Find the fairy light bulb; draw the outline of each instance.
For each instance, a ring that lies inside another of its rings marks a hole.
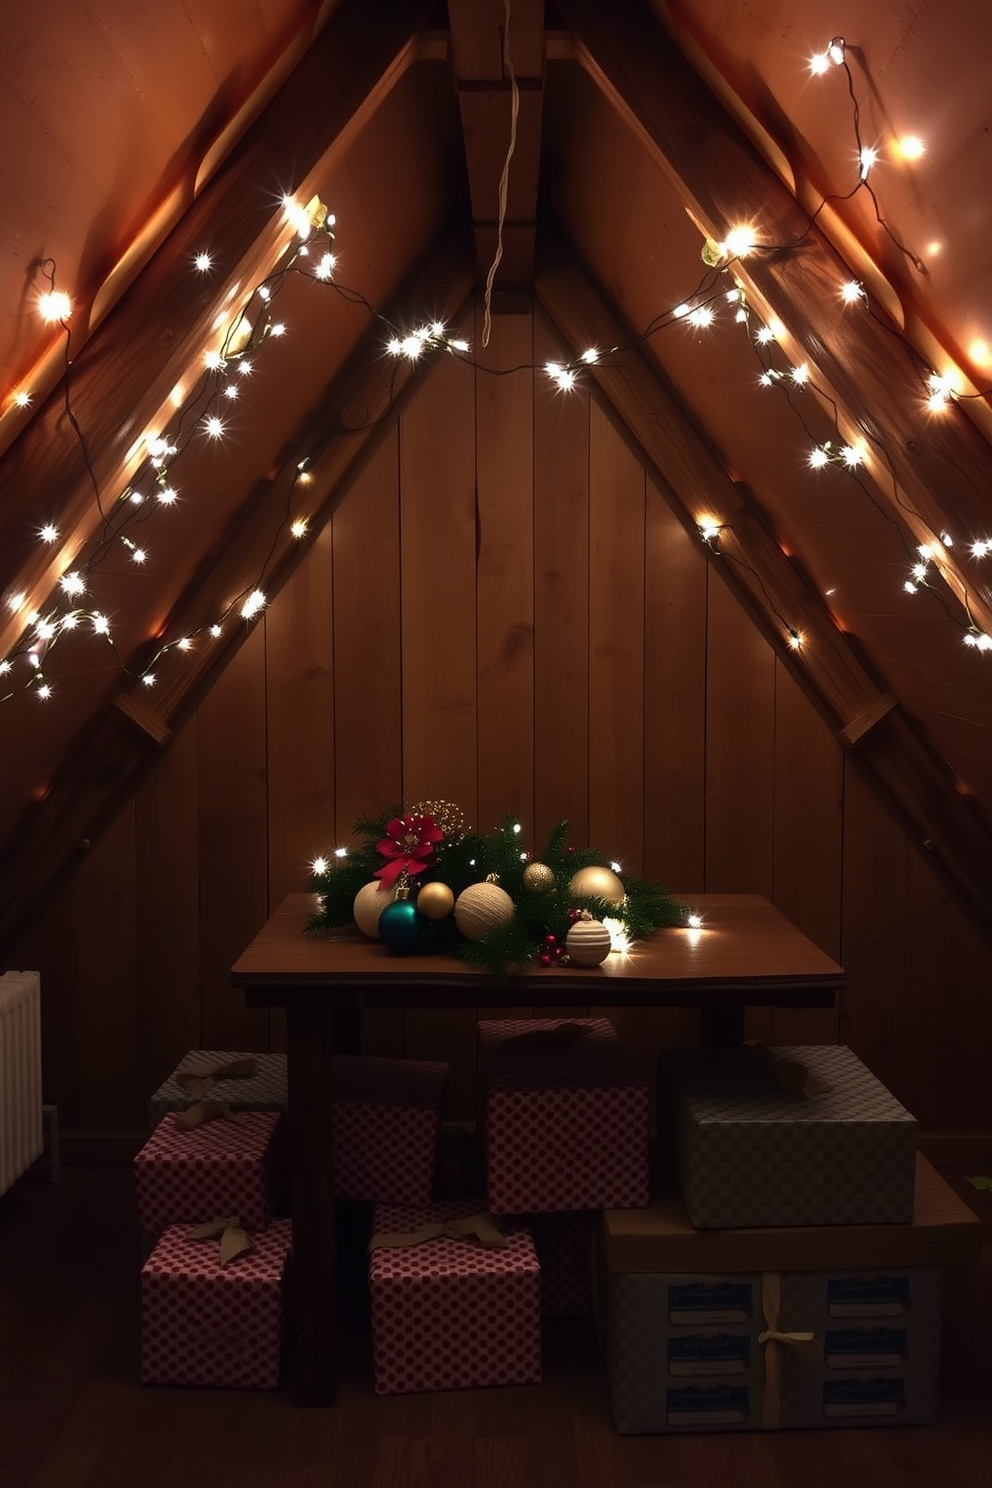
[[[816,469],[821,469],[829,462],[829,454],[827,450],[822,447],[818,447],[811,451],[808,458],[808,462],[811,468]]]
[[[222,626],[218,624],[210,625],[209,634],[214,638],[219,638],[222,634]]]
[[[142,547],[133,547],[131,554],[132,560],[136,565],[140,566],[144,564],[147,558],[147,553]]]
[[[52,688],[46,681],[37,686],[35,690],[38,697],[44,700],[48,700],[52,695]]]
[[[863,297],[864,292],[861,284],[856,281],[852,280],[846,282],[841,288],[840,292],[842,301],[846,304],[851,304],[855,303]]]
[[[40,295],[38,303],[40,313],[47,323],[53,323],[65,320],[71,316],[72,310],[72,303],[70,297],[64,291],[50,290]]]
[[[25,408],[29,406],[32,400],[30,394],[26,391],[22,389],[18,389],[13,395],[12,402],[19,408]]]
[[[809,66],[811,73],[818,76],[822,75],[828,71],[831,64],[831,59],[827,52],[814,54],[810,59]]]
[[[218,439],[223,436],[225,427],[221,419],[214,415],[207,417],[204,421],[204,426],[206,434],[213,439]]]
[[[735,258],[742,258],[753,252],[757,245],[757,241],[753,229],[744,225],[738,225],[731,229],[721,246],[727,256]]]
[[[71,572],[64,575],[60,581],[63,591],[69,595],[78,595],[85,591],[85,582],[81,574],[77,572]]]
[[[217,370],[224,366],[224,358],[218,350],[208,350],[204,355],[203,361],[208,370]]]
[[[866,146],[861,149],[859,160],[860,162],[861,179],[866,180],[870,170],[877,163],[878,157],[878,151],[872,147]]]
[[[795,385],[802,386],[808,382],[810,375],[810,370],[807,363],[803,363],[791,370],[791,378]]]
[[[312,861],[311,870],[314,875],[324,875],[328,869],[328,862],[324,857],[319,856]]]
[[[291,535],[297,539],[302,539],[306,534],[308,525],[306,519],[296,519],[291,526]]]
[[[57,528],[52,524],[47,524],[40,529],[39,536],[42,541],[48,544],[52,543],[58,540],[59,533]]]
[[[168,506],[175,504],[177,497],[177,492],[172,486],[164,486],[156,493],[158,501],[162,504]]]
[[[154,673],[149,672],[144,674],[141,679],[144,685],[149,688],[155,685],[156,678]]]
[[[690,929],[699,930],[702,925],[702,919],[700,915],[694,913],[687,916],[687,924]]]
[[[284,196],[282,202],[286,217],[294,231],[302,241],[309,237],[312,226],[310,217],[305,207],[301,205],[291,196]]]
[[[109,620],[101,613],[97,612],[92,617],[92,622],[95,633],[105,635],[109,633]]]
[[[845,60],[845,43],[843,38],[839,37],[834,37],[827,49],[827,56],[830,63],[836,66],[840,66],[844,64]]]
[[[582,353],[582,361],[588,365],[596,364],[599,360],[599,353],[596,348],[591,347]]]
[[[841,458],[848,468],[853,469],[863,463],[865,456],[865,452],[862,447],[854,445],[845,445],[841,451]]]
[[[285,325],[280,322],[273,323],[269,329],[269,334],[273,337],[278,338],[284,335],[286,331]]]
[[[208,271],[212,266],[212,261],[208,252],[200,252],[193,258],[194,266],[199,272],[204,273]]]
[[[802,649],[803,641],[803,637],[801,633],[794,629],[790,628],[788,638],[788,642],[791,649],[796,650]]]
[[[897,140],[895,144],[896,153],[903,159],[907,161],[914,161],[920,159],[925,152],[925,146],[922,140],[914,134],[908,134]]]
[[[256,589],[251,592],[242,605],[241,612],[242,617],[246,619],[253,618],[266,605],[266,596],[260,589]]]

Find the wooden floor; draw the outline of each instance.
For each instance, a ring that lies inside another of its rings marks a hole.
[[[622,1438],[613,1431],[606,1385],[593,1340],[585,1331],[549,1337],[541,1386],[387,1398],[373,1394],[367,1333],[356,1326],[346,1342],[343,1389],[336,1408],[303,1411],[294,1404],[291,1380],[278,1394],[141,1387],[136,1381],[138,1237],[134,1225],[130,1170],[68,1168],[56,1186],[29,1175],[0,1200],[0,1485],[12,1488],[518,1488],[831,1488],[990,1488],[992,1477],[992,1194],[975,1192],[959,1175],[948,1175],[985,1221],[983,1264],[954,1289],[943,1369],[941,1420],[933,1427]]]

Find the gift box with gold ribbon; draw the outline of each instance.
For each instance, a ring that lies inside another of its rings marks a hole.
[[[615,1425],[620,1434],[926,1423],[936,1418],[943,1269],[978,1259],[982,1230],[976,1217],[921,1157],[918,1164],[914,1221],[908,1225],[694,1229],[679,1198],[670,1193],[644,1210],[607,1210],[597,1221],[597,1307],[600,1335],[607,1362]]]
[[[416,1209],[375,1205],[369,1263],[375,1387],[382,1394],[535,1383],[541,1379],[540,1271],[530,1232],[518,1222],[499,1222],[472,1201],[447,1201]]]
[[[178,1225],[167,1228],[142,1268],[140,1283],[141,1315],[140,1375],[142,1383],[237,1388],[276,1389],[280,1382],[288,1305],[285,1293],[291,1245],[291,1222],[277,1219],[263,1231],[250,1232],[238,1216],[226,1216],[197,1227]]]
[[[649,1197],[649,1149],[650,1093],[608,1019],[484,1020],[478,1026],[482,1071],[482,1110],[488,1205],[493,1212],[503,1214],[584,1210],[647,1204]]]
[[[183,1111],[197,1102],[206,1099],[218,1102],[233,1110],[285,1110],[287,1103],[287,1065],[285,1053],[189,1050],[181,1062],[152,1095],[149,1102],[149,1125],[152,1129],[167,1113]]]
[[[147,1234],[156,1234],[172,1224],[205,1222],[217,1214],[239,1214],[249,1229],[260,1230],[284,1207],[286,1165],[279,1112],[234,1112],[217,1104],[202,1102],[185,1112],[166,1114],[133,1160],[139,1227]]]

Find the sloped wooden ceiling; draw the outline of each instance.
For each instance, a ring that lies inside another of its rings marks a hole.
[[[912,828],[980,918],[992,900],[991,656],[974,643],[992,629],[992,591],[972,545],[990,537],[988,202],[972,185],[990,178],[986,67],[992,19],[982,0],[960,0],[952,31],[937,4],[758,0],[744,10],[713,0],[587,0],[379,4],[211,0],[157,7],[154,20],[106,0],[85,9],[57,0],[40,22],[8,10],[0,72],[0,126],[21,148],[5,152],[0,287],[0,590],[0,654],[13,695],[0,705],[0,880],[9,932],[93,829],[146,756],[162,745],[246,631],[236,606],[262,576],[271,592],[301,551],[287,521],[305,515],[311,534],[343,491],[403,389],[432,363],[383,356],[384,328],[450,322],[503,245],[493,296],[534,287],[577,355],[594,343],[602,360],[577,375],[596,380],[691,526],[713,522],[712,553],[787,653],[843,740],[872,758]],[[278,281],[287,337],[267,346],[229,420],[236,437],[185,445],[179,502],[148,530],[149,561],[139,569],[108,513],[143,476],[141,438],[174,418],[168,400],[252,294],[295,251],[281,196],[318,197],[336,214],[334,287],[303,271]],[[49,649],[34,642],[62,578],[104,544],[80,611],[111,616],[115,650],[93,636],[92,618]],[[52,282],[74,293],[70,335],[37,319],[37,297]],[[704,265],[700,249],[743,223],[759,248]],[[928,374],[950,376],[961,399],[928,411]],[[925,144],[917,161],[896,160],[892,142],[913,133]],[[808,61],[835,41],[840,63],[815,76]],[[172,643],[151,690],[139,680],[164,643]],[[858,145],[879,149],[865,180]],[[839,291],[853,277],[863,290],[846,306]],[[831,455],[823,469],[809,467],[815,445]],[[36,659],[53,696],[40,698]],[[513,141],[504,201],[498,184]],[[205,628],[228,611],[221,638]]]

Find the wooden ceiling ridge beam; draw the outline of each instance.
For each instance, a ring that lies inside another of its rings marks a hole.
[[[0,596],[23,590],[27,609],[44,610],[69,560],[84,551],[101,525],[93,484],[104,494],[104,505],[125,487],[139,465],[135,442],[143,431],[164,426],[173,412],[170,393],[202,358],[225,290],[253,285],[269,274],[291,236],[276,193],[300,190],[315,170],[343,153],[416,57],[418,34],[433,12],[431,0],[396,0],[370,28],[366,0],[343,0],[306,55],[193,202],[153,258],[84,346],[64,378],[0,462]],[[23,630],[23,617],[0,608],[0,658],[12,650]],[[43,491],[47,516],[61,532],[55,552],[38,542],[36,507]],[[210,276],[193,274],[192,259],[207,248],[217,269]],[[71,391],[72,417],[84,433],[91,470],[87,468],[65,405]]]
[[[799,353],[794,360],[807,359],[841,413],[844,437],[861,436],[870,452],[867,468],[894,519],[920,543],[930,543],[948,530],[956,540],[955,555],[989,534],[987,492],[992,476],[992,450],[964,409],[951,405],[938,417],[927,414],[924,358],[910,342],[860,306],[842,307],[839,290],[852,271],[690,65],[666,29],[639,0],[612,0],[608,8],[589,0],[561,0],[557,9],[574,34],[576,59],[663,170],[690,216],[706,235],[721,243],[734,226],[747,225],[761,241],[797,247],[752,252],[733,267],[756,307],[781,319]],[[983,629],[992,634],[992,586],[970,583],[959,558],[942,549],[938,563],[952,591]]]
[[[545,66],[544,0],[465,0],[448,0],[452,63],[462,123],[476,246],[477,272],[480,284],[486,283],[499,248],[501,254],[492,280],[496,292],[526,289],[531,286],[535,242]],[[512,154],[507,171],[505,205],[501,211],[500,186],[512,141]],[[516,90],[518,114],[514,126],[511,116],[511,101]]]
[[[637,346],[637,336],[625,325],[564,244],[542,230],[535,276],[536,298],[571,348],[625,346],[623,357],[598,363],[587,372],[620,421],[672,508],[701,542],[700,524],[705,517],[719,529],[712,561],[776,645],[780,655],[831,723],[840,742],[864,757],[915,840],[986,933],[992,935],[992,830],[970,800],[959,792],[949,771],[861,656],[855,641],[839,630],[804,571],[784,553],[752,498],[728,473],[659,368]],[[798,652],[790,647],[790,630],[804,638]]]
[[[136,681],[102,710],[69,749],[46,797],[26,810],[0,853],[0,947],[11,942],[57,880],[105,829],[144,770],[172,738],[246,638],[249,628],[237,615],[218,639],[165,655],[153,690]],[[175,607],[164,634],[177,640],[216,618],[219,597],[229,600],[255,586],[265,565],[265,594],[270,601],[310,551],[311,543],[291,537],[285,511],[286,498],[300,460],[307,460],[310,536],[317,535],[366,463],[406,399],[429,374],[440,352],[422,360],[385,358],[378,322],[374,323],[346,368],[329,385],[318,407],[303,418],[296,437],[285,447],[276,477],[259,485]],[[470,251],[462,232],[445,233],[423,266],[413,274],[386,313],[394,324],[422,324],[424,319],[454,322],[470,303],[475,281]]]

